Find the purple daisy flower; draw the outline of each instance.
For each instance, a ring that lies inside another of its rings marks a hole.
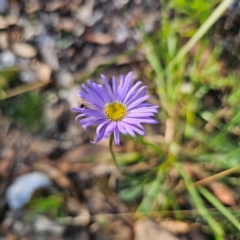
[[[158,112],[157,109],[159,107],[144,101],[152,96],[146,94],[149,89],[145,86],[139,87],[143,83],[139,81],[134,84],[134,78],[132,78],[132,74],[131,72],[125,77],[121,75],[119,86],[115,77],[112,78],[112,88],[104,75],[101,76],[104,82],[105,86],[93,82],[88,80],[89,87],[83,84],[82,85],[83,89],[78,92],[78,96],[86,100],[86,107],[80,108],[72,108],[72,110],[81,113],[75,118],[84,117],[79,122],[86,131],[88,127],[98,124],[96,131],[97,138],[91,143],[96,143],[103,139],[105,139],[110,136],[110,134],[114,133],[115,144],[119,145],[120,140],[119,139],[120,132],[124,134],[129,134],[135,138],[137,133],[142,136],[145,135],[145,131],[141,123],[157,124],[157,121],[151,118]]]

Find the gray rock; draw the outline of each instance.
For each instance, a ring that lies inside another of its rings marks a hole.
[[[115,38],[114,39],[116,43],[121,44],[119,43],[124,43],[130,35],[129,32],[128,28],[124,26],[120,26],[122,27],[118,28],[115,34]]]
[[[98,22],[103,16],[103,11],[99,10],[95,10],[97,11],[94,11],[93,15],[86,20],[88,21],[85,21],[85,23],[87,26],[91,26]]]
[[[8,8],[8,1],[6,0],[0,0],[0,13],[1,13],[5,12]]]
[[[38,36],[37,41],[40,52],[44,60],[52,69],[53,70],[59,70],[59,68],[60,68],[55,45],[55,41],[54,38],[49,35],[48,35],[43,34]]]
[[[41,235],[48,235],[61,236],[63,232],[64,228],[58,224],[54,222],[49,220],[46,216],[41,216],[43,215],[36,217],[35,221],[34,222],[33,227],[35,232]]]
[[[57,77],[57,81],[60,86],[63,87],[68,88],[72,86],[74,80],[72,74],[65,69],[61,69],[58,73]]]
[[[0,63],[2,67],[11,67],[15,65],[16,61],[16,57],[11,51],[7,50],[3,51],[0,55]]]
[[[130,1],[128,0],[115,0],[114,3],[115,7],[118,9],[120,9]]]
[[[30,83],[36,81],[37,81],[37,77],[36,76],[32,71],[28,70],[23,70],[25,71],[22,71],[19,73],[19,77],[22,82],[26,83]]]
[[[31,198],[31,197],[35,190],[39,189],[40,188],[45,188],[51,185],[51,183],[49,179],[44,173],[38,172],[33,172],[17,177],[15,180],[9,187],[7,190],[6,195],[6,199],[8,204],[11,209],[19,209],[23,207]]]
[[[78,91],[80,89],[75,86],[72,87],[68,89],[61,89],[59,92],[59,96],[61,99],[65,99],[69,104],[69,106],[78,106],[79,104],[79,98],[75,97],[78,95],[76,94]]]
[[[31,58],[35,57],[35,56],[37,52],[34,47],[29,44],[21,42],[17,42],[13,44],[12,49],[13,47],[13,52],[17,55],[21,57],[27,58]]]
[[[152,221],[147,219],[141,219],[136,222],[134,228],[135,232],[135,236],[134,240],[147,240],[145,239],[152,240],[160,240],[164,239],[169,240],[181,240],[175,236],[165,229],[160,227],[159,226],[159,225]]]

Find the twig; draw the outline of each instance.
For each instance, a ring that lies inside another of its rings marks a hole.
[[[191,184],[190,187],[196,187],[196,186],[209,184],[209,183],[214,181],[220,178],[224,177],[240,170],[240,166],[236,166],[238,167],[234,167],[230,169],[226,170],[211,176],[203,179]]]
[[[0,100],[3,100],[20,94],[37,89],[42,87],[50,83],[51,81],[44,82],[38,81],[36,82],[22,85],[12,89],[7,90],[3,93],[0,94]]]

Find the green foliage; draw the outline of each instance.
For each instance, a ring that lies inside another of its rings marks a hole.
[[[120,191],[118,196],[119,196],[120,199],[125,202],[131,202],[135,200],[141,196],[143,191],[143,186],[141,185],[136,185],[138,186],[134,186],[129,188],[125,188]]]
[[[8,68],[0,70],[0,100],[5,94],[4,89],[5,89],[11,85],[17,77],[17,73],[18,69],[14,68]]]
[[[37,91],[32,91],[13,98],[6,99],[1,101],[0,104],[1,107],[4,112],[11,117],[13,121],[19,124],[23,125],[23,126],[31,131],[37,131],[39,128],[41,124],[42,118],[42,113],[43,105],[45,101],[44,100],[39,94]]]
[[[28,205],[28,206],[31,211],[30,211],[28,215],[27,213],[26,220],[30,220],[35,216],[41,214],[45,214],[51,218],[63,217],[64,216],[64,212],[62,207],[63,205],[63,200],[62,196],[56,195],[50,195],[50,196],[42,198],[38,198],[31,201]]]
[[[188,162],[195,163],[201,166],[208,166],[206,172],[210,175],[214,175],[216,171],[226,170],[240,165],[240,102],[239,81],[237,73],[230,70],[226,73],[225,65],[218,59],[223,49],[221,45],[212,42],[208,34],[211,27],[231,3],[231,0],[225,0],[213,11],[216,6],[220,1],[201,1],[171,0],[169,5],[166,1],[162,3],[162,13],[163,19],[160,31],[153,36],[146,36],[143,46],[146,58],[152,68],[152,72],[147,75],[154,80],[161,103],[160,121],[165,131],[168,126],[167,122],[171,121],[173,136],[171,143],[163,143],[163,146],[158,146],[160,153],[154,152],[165,160],[159,167],[163,172],[157,175],[156,179],[146,185],[143,199],[139,207],[139,211],[149,211],[154,207],[158,210],[177,210],[182,207],[177,202],[171,202],[172,198],[182,196],[185,190],[190,202],[197,209],[208,229],[218,239],[223,239],[230,229],[224,223],[225,219],[232,226],[233,232],[239,231],[240,222],[219,200],[204,187],[197,189],[189,186],[193,181],[180,162]],[[178,171],[180,179],[178,183],[168,181],[174,168]],[[160,192],[167,197],[160,207],[156,203]],[[212,213],[207,210],[209,204],[217,210],[218,215]],[[169,11],[174,11],[175,15],[170,19]],[[149,147],[153,143],[145,141],[145,147]],[[191,38],[184,46],[187,37]],[[220,213],[222,214],[219,222]]]
[[[185,14],[188,18],[193,20],[193,21],[202,23],[208,18],[211,13],[213,8],[216,4],[220,2],[220,0],[201,0],[203,1],[195,0],[190,1],[186,0],[172,0],[170,5],[174,10],[175,8],[178,13],[182,13]]]

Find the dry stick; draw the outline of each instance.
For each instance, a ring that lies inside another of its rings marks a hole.
[[[240,170],[240,166],[236,166],[238,167],[234,167],[230,169],[223,171],[214,175],[203,179],[191,184],[189,187],[195,187],[201,185],[205,185],[218,179],[231,174]]]
[[[192,209],[190,210],[174,210],[162,211],[158,211],[138,212],[132,212],[112,213],[102,213],[92,214],[90,215],[91,219],[93,219],[100,216],[110,217],[113,216],[119,217],[123,216],[136,217],[136,218],[148,215],[148,216],[155,217],[153,216],[159,217],[159,214],[165,214],[163,215],[170,214],[174,214],[179,213],[186,216],[195,214],[199,214],[198,211],[198,209]],[[78,216],[74,217],[70,217],[62,218],[58,218],[59,221],[63,223],[70,223],[74,224],[75,219],[76,220],[75,224],[78,225],[79,225],[79,221]],[[238,206],[236,207],[227,207],[228,211],[229,210],[235,211],[240,210],[240,207]],[[215,208],[209,208],[208,211],[212,213],[218,213],[218,210]]]
[[[6,92],[0,95],[0,100],[4,100],[4,99],[12,97],[29,91],[37,89],[46,85],[50,83],[51,81],[44,82],[38,81],[37,82],[28,84],[25,84],[12,89],[6,90]]]

